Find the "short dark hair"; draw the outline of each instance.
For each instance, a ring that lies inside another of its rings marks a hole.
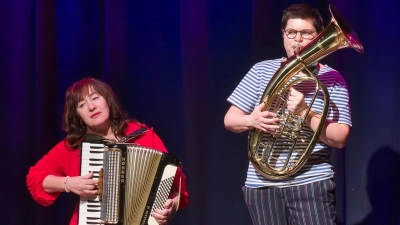
[[[110,120],[112,132],[118,137],[123,136],[127,125],[126,122],[127,115],[122,109],[117,98],[112,89],[108,84],[93,78],[85,78],[78,81],[68,88],[65,95],[65,100],[63,120],[63,128],[67,133],[67,139],[68,143],[66,143],[69,147],[78,148],[87,131],[87,128],[85,124],[81,123],[81,119],[77,112],[77,105],[89,92],[90,87],[105,99],[110,109]]]
[[[313,21],[313,25],[317,32],[318,33],[319,33],[324,29],[323,22],[322,18],[319,12],[316,8],[314,8],[307,4],[295,4],[290,6],[290,7],[283,11],[283,15],[282,19],[281,28],[283,30],[285,30],[287,23],[288,19],[310,19]]]

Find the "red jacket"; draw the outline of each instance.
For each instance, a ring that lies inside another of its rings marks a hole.
[[[38,161],[36,165],[31,167],[27,176],[27,185],[30,193],[35,201],[44,206],[47,206],[53,203],[60,194],[61,193],[48,193],[44,191],[43,185],[43,181],[48,175],[61,176],[80,176],[80,149],[72,149],[66,147],[64,141],[61,141],[42,158]],[[135,143],[147,147],[159,150],[163,152],[168,152],[161,140],[154,132],[152,128],[143,134],[129,141],[131,143]],[[181,175],[181,194],[179,208],[180,210],[188,205],[188,194],[186,188],[186,178],[179,167],[174,181],[174,185],[177,189],[179,186],[179,176]],[[127,135],[140,128],[139,124],[133,123],[128,123],[128,127],[125,133]],[[77,204],[70,222],[70,225],[77,225],[77,220],[78,208]]]

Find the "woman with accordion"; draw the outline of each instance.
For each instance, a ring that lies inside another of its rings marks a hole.
[[[80,148],[83,140],[94,139],[114,143],[122,142],[133,143],[166,153],[168,152],[161,140],[152,129],[134,120],[127,120],[115,94],[108,84],[92,78],[86,78],[77,82],[67,89],[66,93],[63,120],[63,128],[67,133],[66,138],[55,146],[29,170],[27,177],[27,186],[34,200],[44,207],[52,204],[63,191],[83,197],[92,197],[98,195],[98,180],[94,179],[94,172],[80,175],[80,165],[81,159]],[[186,178],[178,167],[169,196],[165,203],[164,209],[157,209],[151,214],[158,224],[166,224],[177,210],[186,207],[188,203],[188,194],[186,190]],[[74,225],[78,224],[78,204],[76,204],[70,223]]]

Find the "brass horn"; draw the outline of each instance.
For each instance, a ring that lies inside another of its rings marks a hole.
[[[350,47],[363,55],[364,49],[356,34],[346,22],[344,18],[333,5],[329,5],[329,9],[332,16],[331,21],[325,29],[310,43],[284,62],[271,79],[265,89],[260,101],[266,103],[262,111],[268,110],[278,114],[280,121],[279,123],[280,127],[275,134],[265,133],[258,129],[251,130],[248,137],[248,153],[250,161],[256,170],[266,178],[274,180],[280,180],[288,177],[296,173],[305,163],[312,152],[315,146],[326,120],[329,103],[329,95],[325,86],[308,70],[308,76],[303,76],[293,79],[296,74],[305,69],[310,65],[318,61],[338,49]],[[312,97],[305,115],[301,117],[290,112],[286,113],[285,108],[285,101],[284,97],[291,86],[304,81],[314,82],[316,91]],[[304,143],[299,136],[304,124],[304,120],[310,111],[312,105],[319,90],[323,93],[324,103],[320,122],[309,143]],[[274,146],[278,138],[287,140],[286,143],[289,149],[286,160],[282,160],[274,157],[274,151],[281,151],[282,146]],[[283,166],[277,168],[273,165],[279,160]],[[296,148],[297,143],[304,147],[300,150]],[[294,161],[291,157],[295,157]]]

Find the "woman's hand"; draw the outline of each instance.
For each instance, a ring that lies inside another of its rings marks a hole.
[[[304,95],[300,92],[293,88],[290,88],[289,96],[287,102],[287,109],[291,112],[302,117],[305,113],[307,109],[308,108],[306,103],[304,100]]]
[[[93,172],[83,176],[67,177],[48,175],[43,181],[43,186],[44,190],[48,193],[63,192],[72,192],[80,196],[93,197],[97,195],[97,185],[98,181],[93,179]]]
[[[160,225],[164,225],[167,224],[167,223],[175,213],[177,209],[177,207],[175,203],[172,199],[168,199],[165,204],[165,208],[161,210],[162,209],[156,209],[152,214],[155,219]]]
[[[93,180],[93,172],[90,172],[90,173],[83,176],[69,177],[66,183],[66,187],[69,191],[74,193],[80,196],[91,197],[93,197],[97,195],[97,186],[98,182],[97,180]]]
[[[251,114],[248,114],[234,105],[232,105],[226,114],[224,120],[225,128],[236,133],[247,131],[256,128],[265,132],[271,133],[275,133],[275,130],[279,128],[278,122],[279,120],[276,114],[268,111],[262,111],[266,103],[261,103],[260,105],[256,106],[253,110]]]
[[[265,105],[265,103],[261,103],[260,105],[256,106],[251,114],[249,115],[250,119],[250,126],[269,133],[275,133],[275,129],[279,129],[279,125],[277,125],[277,124],[279,120],[276,116],[276,114],[268,111],[261,111]]]

